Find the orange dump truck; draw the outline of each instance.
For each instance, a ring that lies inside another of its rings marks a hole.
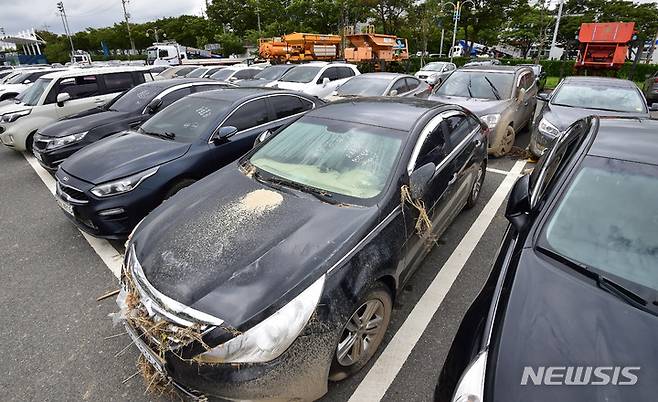
[[[291,61],[334,60],[339,58],[340,50],[341,37],[337,35],[327,35],[307,33],[293,33],[281,37],[264,39],[260,39],[259,44],[259,56],[264,59],[273,60],[280,62]]]
[[[348,43],[344,51],[344,56],[347,61],[354,62],[370,61],[374,60],[383,61],[396,61],[407,60],[409,56],[407,40],[393,35],[380,34],[374,33],[374,29],[369,29],[363,33],[353,33],[348,31],[345,37]]]
[[[635,34],[635,22],[619,23],[582,23],[578,38],[580,45],[579,55],[575,65],[575,69],[618,69],[622,67],[626,60],[628,52],[629,44],[633,39]]]

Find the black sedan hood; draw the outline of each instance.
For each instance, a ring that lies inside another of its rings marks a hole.
[[[582,118],[593,115],[602,116],[606,116],[639,117],[648,118],[651,116],[646,112],[625,112],[609,111],[594,109],[579,108],[550,104],[544,106],[543,113],[543,117],[558,128],[560,131],[564,131],[576,121]]]
[[[108,111],[99,111],[99,112],[80,117],[72,118],[68,118],[47,126],[38,132],[42,135],[50,137],[62,137],[88,131],[92,129],[106,124],[110,124],[132,115],[132,114],[126,112]]]
[[[278,306],[294,297],[324,273],[361,239],[378,215],[377,207],[348,207],[324,203],[308,194],[274,189],[246,176],[234,164],[228,166],[179,193],[155,210],[140,225],[133,238],[138,258],[150,283],[162,293],[188,306],[219,318],[237,328],[275,304]]]
[[[190,149],[190,144],[163,139],[153,136],[126,131],[106,138],[90,145],[77,152],[62,163],[61,168],[68,173],[73,176],[93,184],[98,184],[132,175],[178,158],[184,155]]]
[[[488,381],[494,381],[493,400],[510,402],[541,401],[642,401],[655,400],[655,387],[658,382],[658,347],[655,340],[658,329],[658,317],[635,308],[613,295],[599,288],[589,279],[585,279],[577,273],[557,268],[544,257],[527,248],[522,255],[512,288],[499,343],[494,345],[496,360],[489,363]],[[563,384],[566,368],[572,367],[570,379],[577,374],[577,367],[583,367],[580,377],[586,377],[587,367],[592,367],[588,385],[546,385],[546,371],[551,367],[562,367],[553,379]],[[621,372],[617,375],[617,385],[613,385],[614,367],[641,367],[631,372],[638,377],[636,385],[620,385],[631,380]],[[521,385],[524,371],[530,367],[535,373],[544,372],[539,386],[528,376],[525,385]],[[593,373],[595,367],[608,367],[602,372],[610,377],[606,381]]]

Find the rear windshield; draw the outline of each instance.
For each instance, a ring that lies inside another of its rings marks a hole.
[[[223,69],[211,75],[210,78],[215,79],[215,80],[226,81],[232,74],[236,72],[236,70],[227,68],[228,69]]]
[[[563,84],[553,97],[551,103],[555,105],[582,108],[622,112],[646,112],[646,105],[640,93],[636,88],[630,87],[599,86],[595,85],[579,84],[570,84]]]
[[[130,112],[144,109],[148,104],[162,89],[152,85],[140,85],[128,91],[114,101],[111,105],[109,109],[114,111],[125,112]]]
[[[341,96],[379,96],[384,94],[389,85],[391,80],[387,78],[369,76],[364,74],[365,75],[360,75],[350,79],[338,88],[337,94]]]
[[[542,238],[548,249],[599,272],[619,278],[637,286],[658,291],[658,166],[596,157],[588,157],[546,224]]]

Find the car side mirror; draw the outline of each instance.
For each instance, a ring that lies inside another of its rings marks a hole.
[[[257,137],[254,144],[254,147],[265,141],[267,139],[272,135],[272,133],[269,129],[264,131],[260,134]]]
[[[505,216],[515,229],[520,232],[526,227],[530,220],[530,196],[529,181],[530,175],[525,175],[517,180],[511,191],[507,205]]]
[[[389,92],[389,96],[396,96],[398,95],[398,91],[395,89],[394,89]]]
[[[236,134],[238,131],[237,127],[233,126],[225,126],[220,128],[212,138],[213,142],[218,143],[224,142],[229,138]]]
[[[153,114],[156,113],[163,103],[162,99],[158,98],[154,98],[147,106],[146,109],[149,114]]]
[[[325,86],[327,86],[329,84],[330,80],[328,77],[324,77],[322,81],[322,85]]]
[[[412,198],[416,200],[420,199],[424,196],[428,189],[430,180],[431,180],[435,173],[436,168],[435,164],[430,162],[418,168],[412,172],[409,178],[409,184]]]
[[[64,103],[71,99],[71,97],[69,93],[64,92],[58,94],[56,100],[57,106],[62,107],[64,106]]]
[[[536,99],[543,102],[548,102],[549,100],[549,98],[547,94],[543,93],[540,93],[536,95]]]
[[[658,103],[652,103],[652,105],[650,107],[650,111],[654,112],[658,112]]]

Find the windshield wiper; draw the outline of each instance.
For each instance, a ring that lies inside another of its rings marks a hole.
[[[498,101],[499,99],[500,101],[501,97],[498,90],[488,77],[484,76],[484,78],[490,86],[494,95]]]
[[[587,265],[575,261],[551,250],[541,247],[540,250],[551,257],[563,262],[582,274],[594,280],[599,288],[618,297],[634,307],[653,314],[658,315],[656,312],[648,307],[649,302],[639,294],[616,281],[600,274]]]
[[[469,97],[472,98],[473,98],[473,95],[471,89],[472,81],[469,75],[469,81],[467,86],[467,90],[469,94]]]
[[[160,137],[160,138],[171,139],[173,140],[175,137],[175,133],[169,132],[157,133],[159,132],[151,132],[144,130],[140,127],[138,131],[139,132],[148,135]]]

